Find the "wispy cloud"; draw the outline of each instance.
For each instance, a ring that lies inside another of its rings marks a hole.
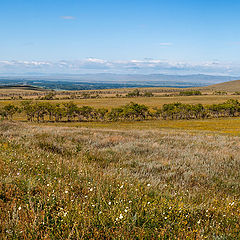
[[[77,19],[73,16],[61,16],[62,19],[67,20],[72,20]]]
[[[162,46],[170,46],[174,45],[170,42],[163,42],[158,45]]]
[[[161,73],[166,74],[207,74],[236,75],[240,75],[240,64],[234,63],[225,63],[218,61],[212,61],[197,63],[186,62],[176,61],[169,61],[158,59],[146,59],[140,60],[136,59],[130,60],[118,60],[112,61],[92,57],[87,59],[72,61],[67,61],[65,60],[53,62],[51,61],[16,61],[0,60],[0,73],[7,73],[5,72],[14,73],[34,72],[45,73],[94,73],[98,72],[121,73],[125,73],[130,74],[134,73],[143,74]]]

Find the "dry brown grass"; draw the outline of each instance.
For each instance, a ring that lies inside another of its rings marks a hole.
[[[83,128],[105,129],[130,130],[152,130],[179,131],[185,130],[191,133],[197,133],[202,134],[200,133],[211,134],[227,134],[236,136],[240,136],[240,118],[214,118],[216,119],[193,120],[154,120],[142,121],[110,122],[73,122],[51,123],[32,123],[30,124],[45,126],[74,127]]]
[[[203,89],[215,91],[220,91],[235,92],[240,91],[240,80],[234,80],[236,81],[231,81],[217,84],[208,86],[208,87],[203,88]]]
[[[180,102],[186,104],[196,104],[200,103],[204,105],[221,103],[227,100],[231,99],[235,99],[239,100],[240,98],[239,96],[231,95],[218,96],[214,95],[204,95],[200,96],[180,96],[158,97],[152,97],[146,98],[148,97],[126,98],[108,98],[86,99],[75,99],[69,100],[65,99],[61,100],[49,100],[46,102],[55,103],[60,103],[65,102],[72,101],[79,106],[85,105],[94,107],[99,108],[103,107],[109,109],[116,107],[122,106],[131,102],[132,101],[139,104],[144,104],[151,108],[156,107],[160,107],[164,104],[167,104],[175,102]],[[9,100],[0,100],[0,107],[6,105],[10,103],[18,105],[22,101],[16,100],[15,101]],[[41,101],[46,101],[45,99]]]

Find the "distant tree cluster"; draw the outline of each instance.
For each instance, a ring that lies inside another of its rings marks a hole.
[[[188,91],[183,91],[178,94],[181,96],[191,96],[198,95],[202,95],[202,93],[198,90],[190,90]]]
[[[143,93],[139,93],[141,92],[137,89],[133,90],[132,92],[130,92],[125,96],[128,97],[140,97],[141,96],[146,97],[150,97],[154,96],[152,92],[149,92],[147,91],[142,94]]]
[[[223,91],[216,91],[212,94],[217,95],[227,95],[227,92]]]
[[[177,103],[165,104],[160,108],[155,108],[150,110],[146,105],[134,103],[132,102],[121,107],[113,108],[110,110],[103,108],[95,108],[87,106],[78,107],[74,102],[60,103],[23,101],[20,106],[9,104],[1,108],[0,109],[0,114],[1,118],[10,120],[13,119],[13,115],[17,113],[24,113],[28,121],[35,121],[39,122],[50,121],[56,122],[63,121],[116,121],[131,121],[151,119],[161,119],[165,120],[170,119],[197,119],[240,116],[240,101],[231,99],[221,104],[215,104],[204,106],[201,104],[189,104]]]

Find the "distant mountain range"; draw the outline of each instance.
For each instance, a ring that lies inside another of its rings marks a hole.
[[[153,74],[146,75],[138,74],[111,74],[107,73],[91,74],[80,74],[76,75],[66,74],[38,75],[34,75],[34,73],[30,73],[23,76],[6,76],[0,77],[0,85],[17,84],[21,85],[25,84],[40,87],[44,87],[50,89],[72,90],[93,89],[113,88],[132,87],[199,87],[206,86],[219,83],[231,81],[240,79],[240,77],[226,76],[217,76],[200,74],[192,75],[175,75]]]

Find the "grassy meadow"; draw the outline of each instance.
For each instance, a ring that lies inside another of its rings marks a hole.
[[[0,238],[5,239],[150,239],[172,239],[176,238],[201,239],[207,238],[214,239],[233,239],[239,238],[240,204],[239,200],[240,184],[239,153],[240,149],[239,138],[235,136],[200,133],[193,133],[182,130],[176,131],[172,129],[152,130],[129,130],[97,129],[54,126],[30,125],[25,123],[4,122],[0,123],[0,180],[1,184],[0,201],[1,212],[0,219]]]
[[[215,119],[193,120],[157,120],[137,121],[131,122],[127,121],[123,122],[74,122],[44,123],[31,123],[31,125],[41,126],[72,127],[80,128],[101,129],[131,130],[169,130],[180,131],[185,130],[189,133],[195,133],[218,134],[226,134],[236,136],[240,136],[240,117],[234,118],[223,118]]]
[[[127,122],[92,122],[28,123],[23,121],[22,114],[15,116],[13,121],[0,121],[0,239],[240,239],[240,117],[198,120],[155,120]],[[85,105],[110,108],[123,105],[132,101],[152,107],[174,102],[211,104],[222,102],[228,99],[239,99],[239,97],[227,95],[221,96],[203,95],[201,96],[188,96],[120,98],[78,99],[72,101],[80,106]],[[11,103],[19,105],[20,101],[2,101],[1,106]],[[54,102],[63,100],[49,100]]]
[[[138,97],[134,98],[128,97],[106,97],[90,99],[71,99],[49,100],[36,100],[34,101],[42,102],[57,103],[61,103],[65,102],[72,101],[79,106],[87,105],[92,107],[101,108],[103,107],[109,109],[127,104],[132,101],[139,104],[144,104],[151,108],[156,107],[161,107],[162,105],[176,102],[180,102],[186,104],[197,104],[199,103],[204,105],[211,104],[216,104],[224,102],[230,99],[240,100],[240,96],[234,95],[203,95],[199,96],[169,96],[147,97]],[[0,100],[0,107],[13,103],[17,105],[21,103],[21,100]]]

